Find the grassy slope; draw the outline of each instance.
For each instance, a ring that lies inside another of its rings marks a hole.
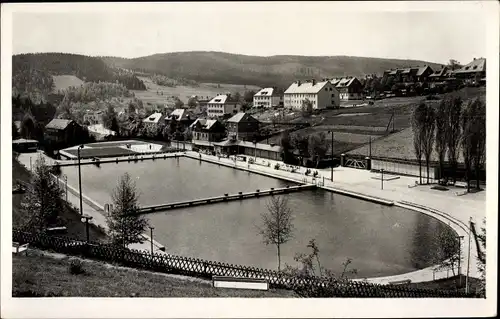
[[[77,77],[73,75],[53,75],[54,85],[54,91],[63,90],[67,89],[67,88],[72,86],[74,87],[78,87],[84,83],[82,80]]]
[[[86,260],[82,261],[85,274],[75,275],[69,273],[70,259],[66,257],[62,259],[58,259],[44,255],[37,251],[30,251],[27,256],[13,256],[13,294],[18,296],[23,293],[30,292],[40,296],[104,297],[129,297],[133,294],[140,297],[294,297],[294,292],[283,290],[257,291],[213,288],[209,282],[195,279],[186,279],[182,277],[165,275],[151,272],[112,266],[108,264]]]
[[[84,223],[82,223],[78,214],[73,208],[68,205],[65,210],[61,213],[61,217],[65,226],[67,227],[67,233],[63,235],[66,236],[82,240],[86,240],[86,231]],[[25,213],[21,209],[21,202],[24,194],[13,194],[12,222],[14,227],[18,227],[22,225],[22,222],[25,217]],[[13,181],[20,180],[29,183],[31,176],[27,169],[17,161],[13,160],[12,173]],[[89,234],[93,241],[106,241],[106,235],[98,228],[93,225],[89,226]]]
[[[159,54],[133,59],[128,59],[109,57],[102,58],[108,65],[149,72],[163,73],[170,77],[181,77],[195,80],[199,82],[233,83],[240,84],[254,84],[260,86],[274,85],[285,86],[298,78],[327,77],[348,75],[359,76],[376,73],[380,75],[384,70],[397,67],[422,65],[428,64],[435,68],[437,64],[421,61],[388,59],[340,56],[322,56],[318,57],[302,56],[276,56],[264,57],[232,54],[220,52],[198,52],[183,52]]]

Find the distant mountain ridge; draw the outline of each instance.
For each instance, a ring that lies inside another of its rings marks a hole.
[[[279,55],[266,57],[245,55],[210,51],[191,51],[187,52],[164,53],[131,59],[115,57],[99,57],[110,66],[148,73],[164,74],[172,78],[183,78],[195,80],[199,82],[211,82],[241,84],[264,86],[275,85],[285,87],[295,80],[301,79],[348,76],[363,77],[367,74],[376,74],[381,76],[384,70],[394,68],[429,65],[433,68],[440,68],[441,64],[425,61],[345,56],[311,56]]]

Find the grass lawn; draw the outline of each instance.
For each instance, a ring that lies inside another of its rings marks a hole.
[[[67,232],[62,236],[66,236],[81,240],[86,240],[86,233],[85,224],[81,222],[79,214],[75,211],[73,207],[67,204],[61,214],[61,216],[63,223],[67,228]],[[21,226],[26,214],[21,208],[21,201],[25,194],[12,194],[13,198],[12,215],[12,226],[17,228]],[[13,181],[20,180],[29,183],[31,176],[29,171],[25,167],[15,160],[13,160],[12,169]],[[105,242],[107,237],[106,237],[105,233],[95,226],[90,224],[89,231],[89,235],[94,241]]]
[[[13,287],[13,296],[54,296],[77,297],[129,297],[133,294],[138,297],[294,297],[294,291],[278,290],[260,291],[213,288],[210,282],[193,278],[182,277],[120,267],[116,267],[112,265],[94,261],[82,260],[84,273],[76,275],[70,273],[69,269],[72,258],[65,257],[59,258],[48,256],[37,250],[30,250],[27,256],[13,256]]]
[[[70,87],[79,87],[85,82],[73,75],[53,75],[54,87],[54,91],[56,92],[59,90],[64,90]]]

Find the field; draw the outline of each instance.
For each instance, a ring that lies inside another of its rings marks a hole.
[[[52,75],[54,82],[54,89],[57,93],[58,90],[62,90],[66,89],[71,86],[78,87],[84,83],[82,80],[75,76],[71,75],[54,75],[53,77]]]
[[[181,86],[171,87],[161,86],[152,82],[150,78],[144,77],[137,77],[144,82],[147,88],[147,91],[141,91],[133,90],[136,97],[140,99],[145,103],[156,104],[167,104],[169,98],[173,96],[177,97],[187,105],[188,97],[195,95],[204,97],[207,96],[213,97],[218,94],[225,93],[233,93],[237,91],[243,94],[247,90],[252,90],[256,91],[260,89],[259,87],[248,85],[247,84],[246,89],[244,85],[226,84],[220,84],[220,89],[217,84],[211,83],[200,83],[199,87]],[[156,93],[160,92],[160,96]],[[162,91],[164,95],[161,95]]]
[[[30,250],[27,256],[13,256],[13,264],[12,268],[13,274],[13,297],[29,296],[33,297],[54,296],[77,297],[129,297],[133,295],[137,297],[294,297],[294,291],[280,290],[258,291],[214,288],[210,282],[197,279],[163,274],[114,266],[110,264],[87,260],[81,260],[85,273],[76,275],[70,273],[69,268],[72,259],[62,256],[48,256],[37,250]]]

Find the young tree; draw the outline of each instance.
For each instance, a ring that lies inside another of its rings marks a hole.
[[[448,228],[444,228],[441,232],[438,233],[438,237],[437,242],[439,246],[438,252],[434,255],[434,262],[438,264],[443,269],[451,269],[454,277],[455,275],[455,268],[459,269],[458,268],[459,262],[463,259],[461,255],[461,242],[459,238],[456,233],[452,230]]]
[[[184,106],[184,102],[177,97],[174,98],[175,102],[174,107],[177,108],[182,108]]]
[[[470,185],[472,162],[474,155],[475,147],[474,138],[475,130],[473,117],[475,112],[474,107],[474,102],[469,102],[463,112],[461,116],[461,123],[462,133],[461,142],[462,152],[464,160],[465,170],[465,175],[467,183],[467,192],[471,191],[470,190]]]
[[[429,177],[430,159],[432,154],[433,146],[435,138],[436,118],[435,112],[433,107],[426,105],[425,117],[422,129],[422,148],[424,156],[426,161],[427,177],[427,183],[429,183]]]
[[[481,228],[481,232],[477,234],[477,237],[478,241],[482,248],[480,253],[479,253],[477,262],[480,274],[480,283],[479,292],[481,296],[485,297],[486,281],[486,222],[484,218],[483,220],[483,224]]]
[[[59,214],[64,209],[64,205],[62,197],[63,192],[60,188],[56,180],[52,174],[49,166],[47,166],[43,157],[39,157],[35,163],[30,184],[22,201],[21,205],[24,217],[23,228],[36,232],[45,232],[48,227],[52,225],[56,225],[60,221]]]
[[[448,107],[447,104],[452,104],[452,99],[446,96],[440,103],[437,109],[436,116],[436,142],[435,149],[438,156],[439,164],[439,169],[440,179],[444,178],[444,164],[447,148],[447,137],[448,133],[449,119],[447,112]]]
[[[250,103],[254,102],[253,101],[253,97],[257,93],[252,90],[248,91],[245,91],[243,98],[245,102]]]
[[[309,140],[308,136],[303,135],[299,134],[294,134],[292,140],[292,144],[295,149],[298,150],[300,159],[301,165],[303,164],[303,158],[307,156],[309,147],[308,145]]]
[[[31,139],[35,137],[36,126],[36,122],[31,113],[26,113],[23,118],[23,119],[21,123],[21,128],[20,133],[21,137],[25,138],[26,139]]]
[[[272,196],[267,203],[267,213],[261,214],[263,224],[259,231],[263,238],[263,242],[267,245],[271,244],[276,246],[277,250],[278,264],[278,271],[280,271],[281,263],[281,246],[290,240],[293,236],[293,220],[292,211],[288,203],[288,199],[283,196]]]
[[[479,191],[480,187],[480,172],[485,163],[486,149],[486,105],[481,101],[478,98],[475,102],[476,106],[474,114],[472,119],[474,124],[474,137],[473,141],[474,147],[473,165],[475,169],[476,187]]]
[[[148,226],[148,222],[143,216],[138,214],[139,207],[138,204],[138,194],[136,190],[135,182],[132,181],[129,174],[125,173],[120,179],[117,186],[112,193],[113,209],[107,217],[107,224],[109,228],[109,233],[114,244],[126,248],[129,244],[142,242],[142,235]]]
[[[115,111],[113,106],[109,103],[106,109],[106,110],[102,116],[103,124],[105,128],[116,131],[118,130],[117,126],[118,124],[117,119],[117,115]]]
[[[425,124],[424,122],[426,117],[426,107],[425,103],[421,103],[414,111],[412,115],[412,122],[413,142],[415,154],[419,165],[419,183],[422,184],[422,173],[421,169],[422,167],[423,145],[424,138],[423,133],[423,128]]]
[[[197,106],[197,97],[193,96],[194,97],[190,97],[188,100],[188,106],[192,108]]]
[[[327,142],[326,136],[325,132],[321,132],[318,134],[310,135],[309,138],[309,153],[310,155],[316,163],[316,168],[317,168],[321,159],[325,158],[329,149],[329,145]]]
[[[447,141],[448,161],[450,165],[452,177],[454,182],[456,182],[456,173],[458,162],[458,157],[459,145],[461,138],[461,125],[462,101],[460,97],[452,97],[452,103],[447,104],[446,112],[448,116],[448,120]]]
[[[293,162],[293,145],[290,138],[288,131],[284,131],[286,132],[283,132],[281,137],[280,142],[282,149],[283,162],[288,164],[292,162]]]

